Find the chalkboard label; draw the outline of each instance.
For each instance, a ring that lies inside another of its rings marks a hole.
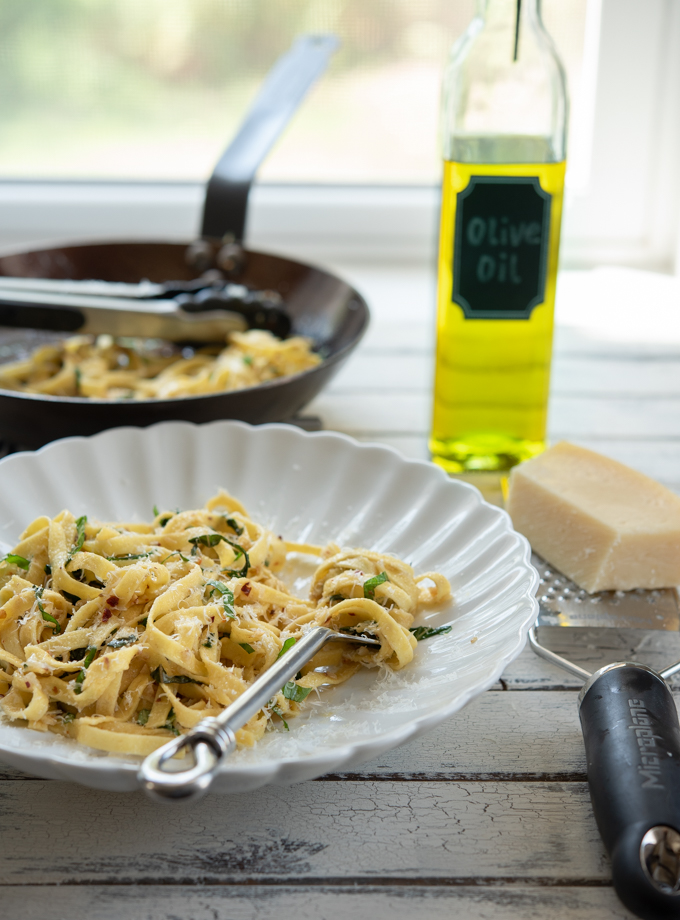
[[[453,301],[461,306],[468,319],[528,319],[534,307],[544,301],[550,224],[551,195],[542,189],[537,177],[522,177],[472,176],[467,187],[457,194],[454,243],[453,284]]]

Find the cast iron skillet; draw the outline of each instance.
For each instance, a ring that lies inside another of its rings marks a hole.
[[[0,256],[0,275],[133,282],[145,279],[158,282],[196,279],[206,269],[219,270],[226,279],[259,290],[274,290],[282,296],[292,321],[292,334],[309,335],[323,359],[320,365],[298,375],[243,390],[169,400],[117,401],[26,394],[0,389],[0,439],[32,449],[60,437],[91,434],[117,426],[145,426],[161,421],[178,419],[201,423],[225,418],[238,419],[255,424],[289,419],[317,394],[341,367],[368,327],[368,308],[362,297],[344,281],[323,270],[285,258],[242,248],[249,188],[260,163],[312,83],[324,69],[338,42],[331,36],[307,36],[297,41],[292,50],[275,64],[239,132],[216,167],[208,185],[204,207],[202,240],[189,246],[159,242],[130,242],[77,245]],[[1,330],[0,335],[0,360],[10,360],[17,354],[55,335],[31,330]]]

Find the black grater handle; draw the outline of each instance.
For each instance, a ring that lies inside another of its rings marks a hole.
[[[680,726],[675,702],[665,681],[654,671],[641,664],[617,663],[597,671],[582,689],[580,715],[586,750],[588,782],[597,825],[612,862],[612,874],[615,890],[626,907],[645,920],[680,917],[680,891],[677,885],[680,862]]]

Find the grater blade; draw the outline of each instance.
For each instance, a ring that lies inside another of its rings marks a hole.
[[[536,592],[539,603],[538,626],[607,628],[661,630],[678,632],[680,628],[680,612],[677,589],[673,588],[649,590],[638,589],[633,591],[605,591],[591,595],[555,569],[536,554],[532,554],[532,563],[541,578]]]

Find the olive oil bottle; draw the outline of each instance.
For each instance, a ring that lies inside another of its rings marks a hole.
[[[430,447],[433,460],[452,473],[505,470],[545,449],[555,290],[565,168],[567,104],[565,74],[550,39],[542,26],[537,0],[478,0],[477,15],[460,41],[454,46],[445,80],[443,107],[444,159],[438,273],[437,344],[433,420]]]

